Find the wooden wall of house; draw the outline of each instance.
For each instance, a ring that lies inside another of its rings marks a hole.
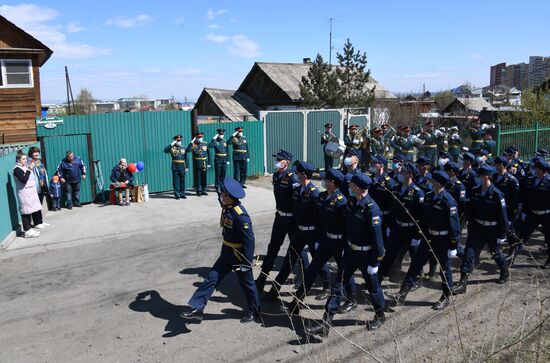
[[[209,94],[205,93],[197,102],[194,108],[199,116],[224,116],[223,112],[219,108]]]
[[[279,86],[268,77],[264,72],[258,69],[254,72],[253,73],[250,79],[247,80],[246,84],[241,85],[238,91],[247,93],[253,99],[255,103],[261,106],[291,105],[295,105],[286,93],[281,90]],[[253,66],[257,67],[257,65]]]
[[[36,124],[35,120],[41,113],[40,80],[39,74],[38,57],[32,58],[33,66],[33,79],[34,87],[30,88],[0,88],[0,144],[6,144],[17,143],[36,140]],[[13,58],[20,59],[28,59],[28,56],[1,55],[1,59],[8,59]]]

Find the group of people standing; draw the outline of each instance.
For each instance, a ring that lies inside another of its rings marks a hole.
[[[208,144],[204,139],[203,133],[197,133],[188,145],[182,143],[183,136],[179,134],[174,136],[172,142],[163,151],[171,155],[172,161],[172,176],[175,199],[186,199],[185,189],[185,177],[190,165],[188,160],[190,154],[193,167],[193,184],[197,196],[207,195],[207,171],[212,165],[212,152],[215,176],[214,187],[219,194],[226,174],[227,167],[230,163],[228,155],[230,145],[232,150],[233,174],[242,187],[246,189],[246,180],[249,157],[248,141],[244,135],[242,127],[236,127],[229,140],[225,139],[225,129],[217,129],[217,133]]]
[[[222,223],[224,241],[220,258],[189,302],[190,308],[181,315],[187,319],[201,319],[208,299],[225,274],[232,269],[238,272],[249,305],[241,322],[260,321],[260,301],[276,302],[293,266],[299,262],[303,272],[300,285],[292,301],[281,306],[282,310],[290,314],[299,314],[303,299],[319,274],[323,282],[323,291],[315,299],[326,299],[323,320],[306,328],[307,334],[326,336],[337,313],[347,313],[357,307],[354,271],[361,270],[374,310],[374,317],[367,322],[367,330],[377,330],[385,321],[389,306],[402,305],[411,292],[421,287],[419,280],[425,265],[430,264],[429,276],[440,270],[442,296],[431,307],[438,311],[448,307],[452,295],[466,293],[468,278],[478,262],[480,252],[487,246],[500,272],[496,283],[505,284],[515,257],[538,227],[542,228],[549,256],[540,268],[550,268],[550,169],[547,150],[539,149],[536,156],[526,163],[520,159],[518,149],[513,146],[506,148],[505,153],[493,159],[488,155],[477,156],[470,152],[459,154],[464,164],[460,165],[445,151],[433,154],[421,154],[414,160],[399,152],[392,159],[392,170],[387,173],[388,160],[381,154],[370,155],[365,173],[360,166],[365,163],[360,149],[351,147],[345,152],[342,169],[330,168],[322,175],[322,190],[311,181],[316,167],[305,161],[293,161],[293,155],[282,149],[275,156],[273,182],[276,209],[270,242],[254,287],[251,283],[253,262],[254,240],[250,218],[240,201],[244,194],[232,185],[222,188],[222,194],[233,196],[223,208]],[[387,301],[380,283],[400,268],[407,251],[412,259],[398,293]],[[264,290],[279,251],[287,235],[290,241],[283,263],[268,292]],[[451,259],[462,258],[459,283],[454,283]],[[339,268],[334,279],[326,262],[333,258]],[[465,244],[461,240],[465,226],[467,231]],[[312,262],[308,261],[306,250],[312,255]]]

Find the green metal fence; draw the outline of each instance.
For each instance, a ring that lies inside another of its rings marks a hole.
[[[496,140],[498,153],[500,154],[509,146],[514,145],[519,149],[522,156],[526,159],[534,157],[537,149],[541,147],[548,149],[550,146],[550,124],[540,124],[539,122],[535,122],[525,127],[519,127],[512,125],[502,126],[497,124]]]
[[[324,168],[324,158],[323,147],[320,143],[320,136],[325,130],[324,125],[331,122],[333,126],[332,130],[333,134],[340,136],[341,132],[341,117],[340,112],[334,110],[329,111],[311,111],[307,112],[306,121],[307,119],[307,148],[306,161],[314,165],[318,168]]]
[[[0,245],[8,235],[19,227],[20,217],[17,198],[15,188],[15,184],[12,171],[15,164],[15,158],[17,150],[21,149],[24,153],[28,152],[29,147],[35,146],[39,146],[37,142],[36,144],[26,145],[20,145],[16,148],[12,148],[10,152],[3,153],[0,157],[0,240]]]
[[[265,117],[265,131],[266,145],[265,149],[266,165],[266,169],[268,173],[274,173],[274,168],[272,155],[277,153],[280,148],[290,152],[294,155],[294,160],[303,160],[305,156],[304,143],[304,113],[300,111],[295,111],[291,112],[269,112]]]

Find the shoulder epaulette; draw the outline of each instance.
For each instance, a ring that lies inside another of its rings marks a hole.
[[[390,180],[390,177],[389,176],[385,176],[385,180]]]
[[[316,187],[310,187],[311,192],[312,191],[316,190]]]
[[[238,206],[235,206],[234,209],[237,214],[237,215],[241,215],[243,213],[242,209]]]
[[[294,173],[290,172],[289,171],[288,176],[292,176],[293,174]]]
[[[343,198],[343,196],[342,195],[338,195],[337,198],[338,200],[342,200]]]
[[[458,183],[456,184],[460,184],[463,183],[459,180],[455,181]]]

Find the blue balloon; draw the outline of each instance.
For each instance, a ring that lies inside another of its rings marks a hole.
[[[145,167],[144,162],[140,161],[139,160],[136,164],[137,168],[138,171],[142,171]]]

